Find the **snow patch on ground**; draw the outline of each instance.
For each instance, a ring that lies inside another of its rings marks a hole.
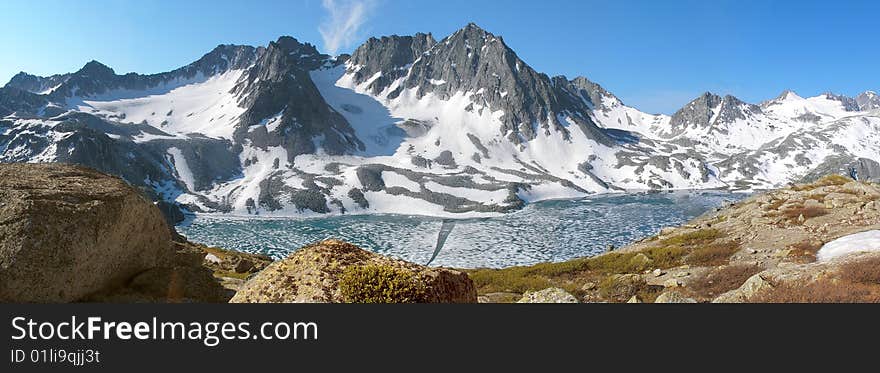
[[[449,187],[432,181],[425,184],[425,187],[433,192],[444,193],[467,199],[473,201],[480,202],[486,204],[502,204],[508,195],[508,191],[506,189],[494,190],[486,190],[455,187]]]
[[[827,261],[848,254],[860,252],[873,252],[880,251],[880,230],[869,231],[845,236],[827,243],[818,251],[817,256],[818,261]]]
[[[391,171],[384,171],[381,173],[381,177],[385,183],[386,187],[401,187],[409,190],[415,192],[420,192],[420,187],[419,183],[415,182],[404,176],[398,173]]]

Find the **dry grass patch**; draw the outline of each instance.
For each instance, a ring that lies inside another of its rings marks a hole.
[[[826,215],[828,214],[828,210],[824,207],[816,206],[805,207],[801,205],[797,205],[788,208],[782,211],[783,216],[790,221],[798,221],[802,215],[805,220],[808,219]]]
[[[213,275],[217,278],[233,278],[242,280],[246,280],[250,277],[251,273],[247,272],[243,273],[239,273],[232,271],[214,271]]]
[[[653,303],[658,296],[662,293],[665,287],[656,285],[650,285],[644,280],[635,276],[621,275],[612,275],[603,279],[599,284],[599,295],[606,300],[619,303],[626,302],[635,295],[641,301],[647,303]]]
[[[758,297],[751,301],[774,303],[880,303],[880,258],[869,258],[871,259],[852,262],[842,265],[838,274],[838,278],[825,278],[806,284],[791,284],[787,283],[777,286],[771,291]]]
[[[822,241],[815,239],[808,239],[792,245],[788,247],[790,250],[788,257],[794,259],[793,261],[799,263],[806,263],[815,262],[817,253],[824,243]]]
[[[713,266],[722,265],[729,262],[730,257],[740,249],[740,243],[733,241],[727,241],[729,242],[714,243],[696,248],[689,254],[685,258],[685,263],[697,266]]]
[[[200,246],[201,249],[207,254],[211,254],[222,260],[225,260],[229,255],[228,251],[226,250],[214,247],[204,246]]]
[[[770,212],[774,212],[778,210],[786,201],[787,200],[781,199],[772,199],[764,208],[764,210]]]
[[[797,191],[807,191],[816,189],[820,187],[831,186],[840,186],[850,182],[854,180],[847,177],[841,175],[835,174],[825,176],[814,182],[809,184],[799,185],[792,187],[792,190]]]
[[[880,285],[880,258],[871,258],[866,260],[862,260],[845,264],[840,268],[840,276],[841,280],[862,284],[871,285]]]
[[[535,291],[559,286],[577,297],[582,297],[586,292],[580,287],[588,281],[599,283],[600,296],[607,300],[626,301],[633,295],[638,295],[642,301],[653,301],[662,289],[644,284],[631,284],[624,286],[610,282],[609,278],[616,278],[624,274],[638,274],[655,268],[666,269],[686,264],[721,263],[728,259],[740,246],[734,242],[718,242],[724,235],[721,231],[714,229],[701,229],[662,239],[654,239],[652,246],[637,252],[613,252],[589,258],[581,258],[558,263],[543,263],[530,266],[511,267],[502,269],[476,269],[467,271],[477,288],[479,294],[502,292],[523,293],[530,290]]]
[[[660,241],[661,244],[667,246],[696,246],[710,243],[724,236],[718,229],[701,229],[695,231],[689,232],[664,239]]]
[[[739,250],[740,244],[735,241],[728,241],[718,242],[725,236],[719,229],[704,229],[669,238],[661,241],[660,244],[665,246],[661,249],[669,253],[665,258],[666,269],[683,263],[700,266],[709,265],[720,265],[726,263],[733,254]]]
[[[691,292],[698,297],[709,299],[714,298],[726,292],[739,288],[747,280],[752,276],[764,270],[759,266],[744,264],[733,265],[716,268],[707,272],[688,283],[688,287]]]
[[[588,268],[586,263],[591,259],[581,258],[559,263],[541,263],[530,266],[519,266],[500,269],[475,269],[466,271],[477,287],[478,293],[482,294],[498,292],[508,292],[523,293],[530,290],[535,291],[541,290],[551,287],[560,287],[574,294],[580,290],[571,281],[582,275]]]
[[[843,281],[837,281],[830,279],[825,279],[806,284],[792,284],[786,283],[777,286],[772,290],[749,300],[752,302],[769,303],[880,303],[880,286],[860,284]]]

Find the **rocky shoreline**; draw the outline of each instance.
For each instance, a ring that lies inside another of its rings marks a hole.
[[[802,184],[760,194],[708,213],[680,227],[663,229],[659,234],[603,255],[557,263],[544,263],[526,267],[470,270],[469,274],[477,285],[482,301],[511,301],[522,295],[548,288],[559,288],[582,302],[679,303],[715,302],[720,303],[761,302],[880,302],[880,252],[855,254],[819,262],[815,255],[825,243],[855,233],[880,229],[880,186],[851,180],[841,176],[828,176],[810,184]]]
[[[300,302],[363,303],[467,303],[484,302],[571,303],[594,302],[664,303],[741,302],[880,302],[880,252],[849,255],[817,262],[816,253],[827,242],[851,234],[880,228],[880,187],[835,176],[758,195],[711,212],[680,227],[663,229],[660,234],[599,256],[523,267],[460,270],[427,267],[375,254],[342,241],[330,240],[309,245],[276,262],[264,256],[219,249],[189,242],[169,225],[158,206],[121,179],[79,166],[59,164],[0,164],[0,303],[129,302],[281,303]]]

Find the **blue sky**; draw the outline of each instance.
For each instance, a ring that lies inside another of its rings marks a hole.
[[[114,68],[118,73],[131,72],[151,73],[165,71],[190,63],[220,43],[264,45],[282,35],[290,35],[328,51],[349,52],[369,36],[431,32],[439,39],[472,21],[500,36],[531,66],[550,75],[585,76],[605,86],[626,103],[646,111],[671,113],[704,91],[735,95],[752,103],[771,98],[788,88],[806,97],[828,91],[851,95],[880,88],[877,15],[880,1],[760,1],[756,0],[674,1],[543,0],[515,1],[464,0],[414,0],[162,1],[65,1],[5,0],[0,3],[0,85],[20,70],[41,75],[74,71],[93,58]]]

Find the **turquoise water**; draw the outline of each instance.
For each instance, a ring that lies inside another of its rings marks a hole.
[[[664,227],[679,225],[727,201],[741,200],[746,195],[721,192],[698,191],[606,195],[577,200],[556,200],[531,204],[522,210],[495,218],[456,220],[445,244],[431,264],[461,268],[502,267],[549,261],[559,261],[602,253],[609,244],[619,247],[655,233]],[[339,238],[376,252],[423,264],[431,260],[443,220],[439,218],[397,215],[359,215],[303,219],[245,219],[216,216],[199,216],[179,226],[178,230],[193,241],[229,249],[264,253],[279,258],[304,245],[327,238]]]

